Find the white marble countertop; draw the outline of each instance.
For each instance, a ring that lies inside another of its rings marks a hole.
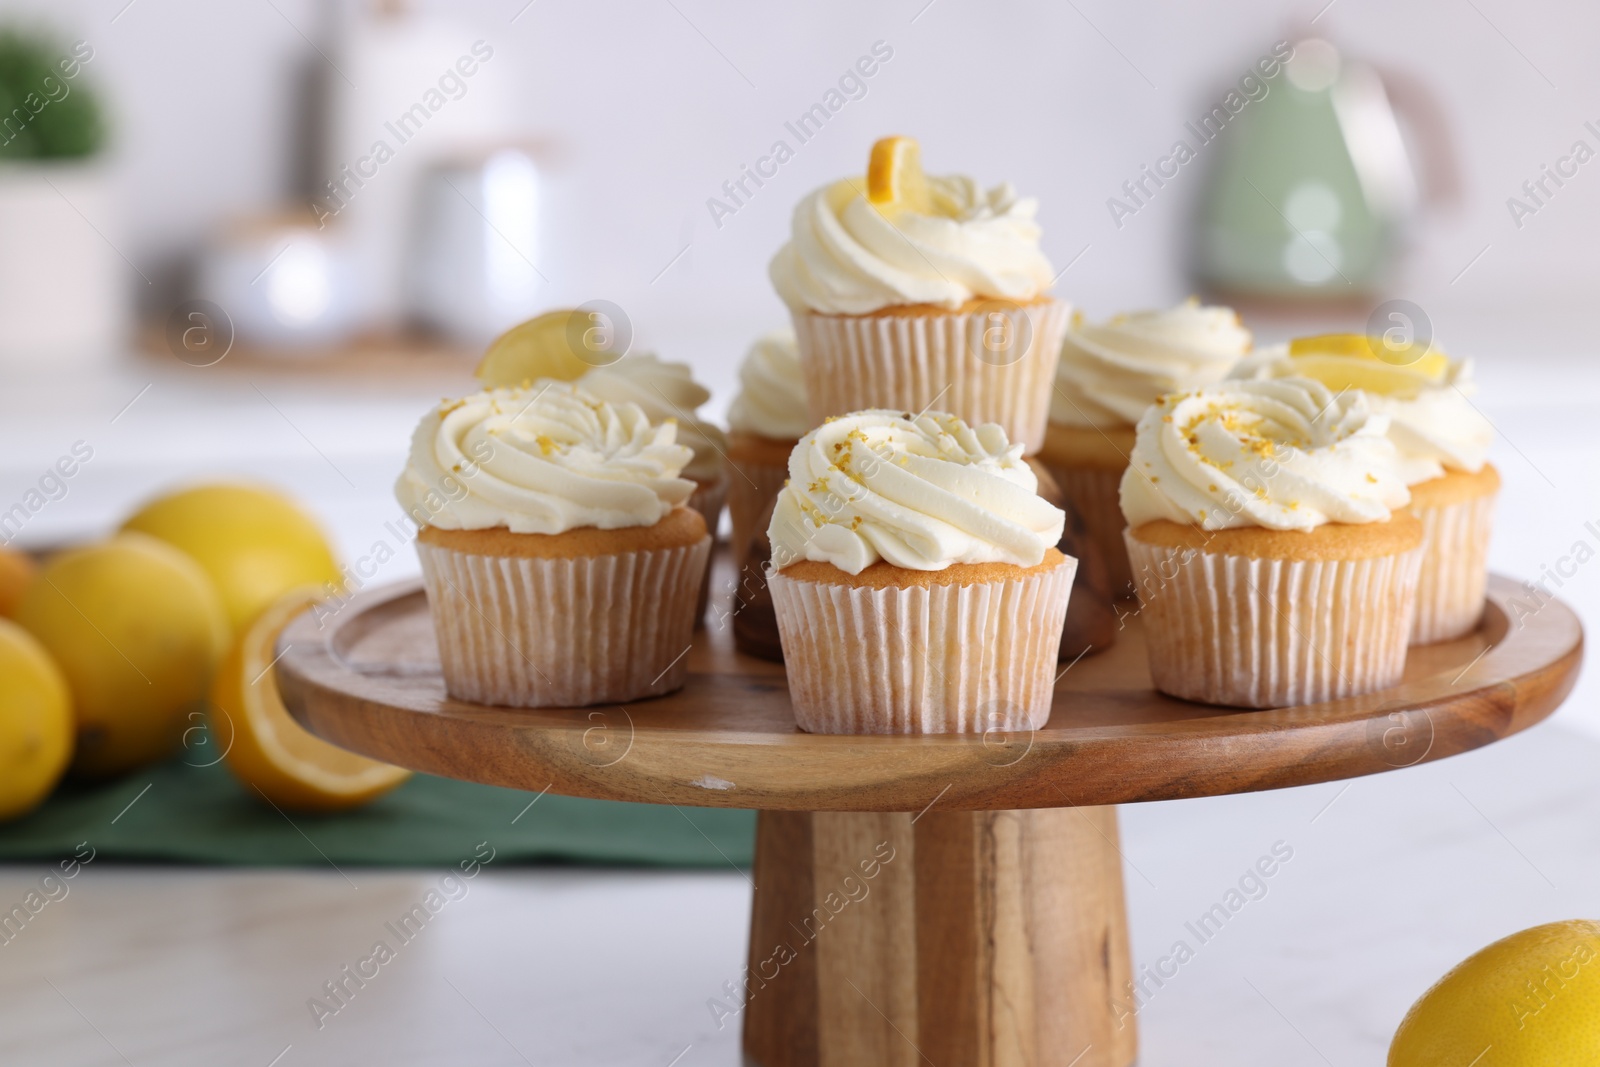
[[[117,866],[91,863],[0,951],[0,1062],[76,1067],[387,1064],[396,1067],[462,1063],[551,1067],[730,1067],[741,1062],[736,1026],[718,1030],[707,1004],[742,968],[751,889],[744,873],[492,868],[480,875],[319,1029],[307,1003],[440,880],[441,871],[289,870],[265,872]],[[1144,1067],[1342,1067],[1380,1063],[1392,1031],[1414,998],[1454,963],[1494,939],[1541,922],[1591,915],[1600,873],[1600,743],[1549,724],[1475,753],[1370,778],[1250,795],[1121,808],[1135,963],[1152,964],[1182,938],[1196,953],[1140,1010]],[[1293,858],[1205,944],[1185,927],[1225,895],[1256,859],[1282,841]],[[43,865],[0,868],[0,905],[18,901],[47,871]]]

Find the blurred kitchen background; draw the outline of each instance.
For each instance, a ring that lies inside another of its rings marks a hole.
[[[1497,569],[1533,579],[1600,535],[1592,420],[1600,384],[1589,304],[1600,280],[1600,75],[1586,53],[1600,29],[1600,9],[1547,2],[1453,0],[1396,6],[1361,0],[1129,5],[1098,1],[980,6],[960,0],[762,7],[698,0],[627,3],[508,0],[400,4],[292,0],[6,0],[0,26],[49,41],[77,72],[0,156],[0,509],[23,496],[47,466],[84,440],[94,456],[14,539],[37,548],[109,530],[136,502],[172,482],[214,473],[262,478],[295,493],[322,518],[349,559],[399,513],[388,491],[423,403],[468,388],[471,359],[497,329],[547,308],[605,299],[625,310],[639,349],[692,363],[724,410],[745,345],[786,317],[765,276],[797,200],[815,185],[863,169],[870,142],[889,131],[919,136],[930,172],[962,172],[1039,198],[1045,248],[1062,274],[1055,291],[1094,318],[1207,293],[1235,302],[1262,344],[1325,325],[1359,329],[1384,301],[1399,299],[1406,325],[1477,361],[1480,406],[1501,432],[1494,458],[1507,478],[1493,559]],[[1558,591],[1600,622],[1600,568],[1579,567]],[[1589,680],[1561,718],[1600,733],[1599,683]],[[1289,69],[1264,79],[1257,64],[1293,48]],[[377,579],[403,578],[416,567],[404,552]],[[64,150],[28,139],[61,124]],[[767,162],[780,139],[793,157]]]

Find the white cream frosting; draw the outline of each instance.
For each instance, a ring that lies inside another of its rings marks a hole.
[[[676,443],[676,427],[669,423],[654,426],[637,404],[604,402],[569,384],[545,382],[530,387],[484,391],[458,400],[446,400],[424,416],[413,435],[410,457],[394,488],[399,503],[417,523],[444,529],[482,529],[505,527],[516,533],[555,534],[582,527],[609,529],[653,525],[692,494],[695,484],[677,475],[691,457],[691,449]]]
[[[1317,381],[1300,377],[1228,382],[1192,392],[1168,395],[1140,418],[1130,465],[1121,482],[1121,508],[1130,527],[1161,519],[1214,530],[1248,526],[1305,531],[1328,522],[1361,523],[1384,521],[1410,500],[1393,444],[1387,437],[1388,417],[1371,412],[1361,393],[1336,394]]]
[[[995,298],[1021,302],[1041,297],[1050,286],[1055,273],[1039,246],[1040,230],[1035,221],[1037,200],[1017,197],[1009,183],[985,191],[968,177],[929,177],[934,213],[925,215],[901,208],[882,211],[867,200],[865,179],[845,179],[808,194],[793,211],[791,240],[773,258],[768,272],[780,297],[792,308],[827,314],[864,314],[894,306],[925,304],[954,309],[975,298]]]
[[[730,406],[728,420],[731,429],[777,440],[795,440],[812,428],[807,413],[807,395],[793,328],[785,327],[762,336],[750,348],[739,371],[741,389]]]
[[[1451,359],[1443,383],[1410,390],[1414,395],[1392,395],[1364,389],[1370,409],[1389,416],[1389,437],[1396,444],[1403,476],[1409,486],[1440,476],[1447,470],[1475,473],[1484,466],[1495,434],[1492,424],[1469,400],[1476,391],[1471,361]],[[1296,376],[1302,372],[1282,344],[1241,362],[1231,374],[1239,378],[1264,378]],[[1364,362],[1354,356],[1352,362]]]
[[[617,363],[587,371],[577,381],[582,390],[599,399],[613,403],[633,403],[641,408],[652,423],[664,423],[673,419],[678,425],[677,441],[693,450],[693,459],[684,467],[683,476],[699,482],[713,482],[722,475],[722,456],[726,450],[726,439],[721,429],[696,415],[697,409],[709,399],[711,393],[693,379],[690,367],[685,363],[664,361],[653,354],[627,355]]]
[[[1061,537],[1065,514],[1037,495],[1037,477],[999,425],[970,426],[951,414],[929,413],[913,418],[895,411],[871,410],[836,418],[807,433],[791,452],[787,486],[780,492],[769,531],[774,566],[781,568],[799,560],[825,561],[852,575],[881,560],[904,569],[940,570],[957,563],[1007,563],[1026,567],[1038,565]]]
[[[1149,405],[1168,393],[1189,391],[1217,383],[1251,349],[1252,337],[1231,308],[1201,305],[1192,298],[1173,308],[1121,314],[1099,324],[1076,322],[1064,339],[1050,414],[1051,421],[1067,426],[1104,428],[1134,426]]]

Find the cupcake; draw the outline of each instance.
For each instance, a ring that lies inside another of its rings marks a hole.
[[[693,455],[680,474],[696,486],[686,504],[701,514],[711,535],[715,540],[729,484],[725,463],[727,444],[723,430],[699,417],[696,410],[709,399],[711,392],[694,380],[688,364],[664,361],[651,354],[630,355],[613,364],[590,370],[576,381],[580,388],[603,401],[637,404],[652,423],[677,422],[677,441],[691,448]],[[703,619],[709,601],[710,571],[707,567],[697,598],[695,616],[697,626]]]
[[[831,419],[802,438],[790,455],[788,483],[777,498],[769,532],[772,560],[768,576],[797,724],[810,732],[901,734],[1006,731],[1040,728],[1050,715],[1058,651],[1076,562],[1054,548],[1062,533],[1064,514],[1037,495],[1035,474],[998,424],[971,427],[951,414],[873,410]]]
[[[1260,708],[1320,702],[1396,684],[1404,668],[1422,558],[1423,523],[1403,509],[1409,497],[1384,417],[1370,412],[1361,393],[1335,394],[1315,379],[1284,378],[1262,381],[1230,381],[1198,391],[1169,395],[1140,418],[1130,465],[1120,485],[1126,540],[1139,597],[1152,682],[1167,694],[1205,703]]]
[[[398,500],[419,527],[418,549],[447,692],[458,700],[523,707],[576,706],[632,700],[673,691],[683,685],[698,593],[712,542],[701,514],[685,505],[696,483],[679,475],[692,451],[676,442],[677,426],[652,424],[637,404],[604,402],[569,384],[542,382],[538,388],[489,390],[441,404],[423,418],[413,437],[409,460],[395,487]]]
[[[841,180],[808,194],[794,212],[791,239],[770,262],[770,278],[793,318],[812,426],[826,417],[871,407],[917,413],[932,408],[951,412],[972,424],[995,422],[1030,455],[1042,446],[1050,390],[1069,307],[1046,294],[1055,274],[1039,246],[1035,200],[1018,197],[1008,184],[985,190],[969,177],[923,177],[915,140],[895,136],[874,144],[867,177]]]
[[[1372,410],[1389,416],[1389,437],[1398,451],[1402,474],[1411,491],[1410,511],[1423,522],[1425,543],[1411,643],[1426,644],[1458,638],[1475,629],[1482,615],[1487,585],[1489,544],[1500,477],[1486,457],[1493,438],[1493,427],[1468,399],[1474,390],[1470,361],[1449,359],[1436,345],[1390,345],[1382,338],[1353,335],[1327,335],[1293,340],[1288,347],[1244,362],[1234,372],[1242,377],[1302,376],[1315,378],[1335,390],[1361,390]]]
[[[664,361],[652,354],[633,354],[607,366],[592,368],[576,380],[582,391],[606,402],[636,404],[653,424],[677,421],[677,442],[690,448],[693,454],[680,475],[696,484],[687,504],[702,515],[710,532],[715,536],[728,485],[723,459],[728,445],[723,430],[698,416],[697,411],[710,397],[710,391],[693,379],[690,367],[685,363]]]
[[[728,506],[732,528],[731,546],[736,565],[742,565],[744,553],[756,531],[758,521],[784,484],[790,454],[798,440],[812,427],[806,408],[806,394],[793,332],[786,328],[764,335],[752,345],[739,371],[740,389],[728,411]]]
[[[1134,444],[1134,427],[1147,408],[1165,394],[1201,388],[1219,382],[1251,347],[1251,335],[1230,308],[1201,306],[1193,297],[1173,309],[1118,315],[1101,324],[1089,324],[1076,317],[1064,340],[1049,411],[1049,422],[1041,457],[1081,517],[1104,556],[1115,593],[1125,596],[1132,576],[1122,534],[1124,524],[1117,494]]]

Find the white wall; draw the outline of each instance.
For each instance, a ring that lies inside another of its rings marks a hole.
[[[1059,265],[1091,246],[1058,289],[1095,314],[1184,294],[1180,239],[1198,177],[1189,173],[1119,232],[1104,202],[1256,55],[1317,13],[1319,2],[1131,5],[1095,0],[1064,4],[908,0],[874,5],[827,0],[782,8],[713,0],[561,1],[476,0],[425,5],[470,20],[503,57],[483,76],[515,80],[529,133],[556,137],[567,149],[557,188],[571,241],[563,253],[541,262],[555,300],[607,296],[631,310],[645,338],[723,371],[745,334],[782,314],[763,273],[798,196],[818,183],[861,169],[870,140],[889,130],[920,135],[930,167],[1007,180],[1040,197],[1047,250]],[[1586,50],[1600,32],[1600,8],[1555,3],[1439,0],[1409,5],[1336,0],[1315,24],[1360,56],[1411,71],[1440,96],[1463,162],[1465,198],[1453,214],[1428,220],[1401,289],[1447,319],[1461,309],[1547,307],[1600,281],[1600,248],[1583,239],[1600,221],[1600,162],[1517,231],[1504,200],[1581,135],[1600,81]],[[115,101],[127,255],[158,268],[195,243],[221,217],[295,193],[294,86],[306,67],[321,64],[302,32],[326,46],[327,8],[310,0],[224,3],[177,0],[9,0],[7,14],[29,12],[96,46],[91,72]],[[881,38],[895,56],[844,111],[719,232],[703,202],[782,133],[782,123],[819,97],[851,62]],[[1455,287],[1452,278],[1487,244],[1491,248]],[[691,250],[652,286],[651,281],[686,243]]]

